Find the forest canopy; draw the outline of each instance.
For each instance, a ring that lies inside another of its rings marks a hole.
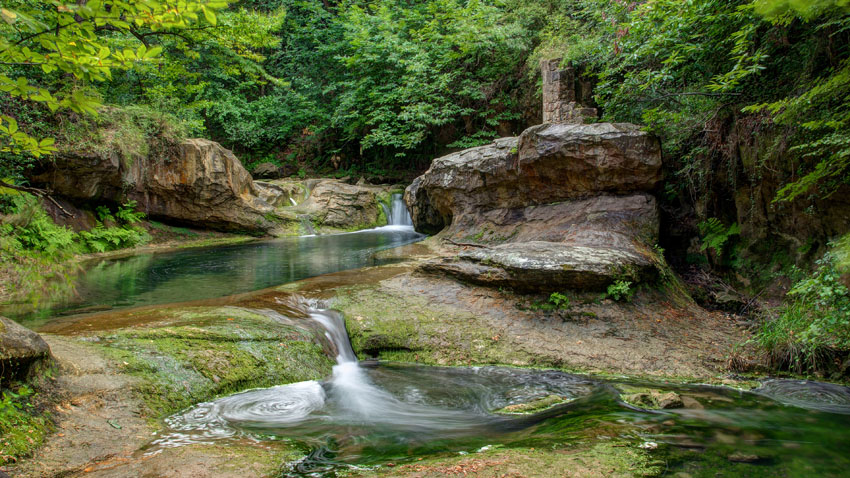
[[[729,148],[712,133],[725,122],[750,116],[771,127],[787,128],[790,143],[784,146],[796,161],[776,199],[783,201],[814,194],[826,196],[846,181],[850,155],[848,96],[850,92],[850,19],[847,0],[676,1],[520,0],[356,0],[208,1],[80,2],[17,0],[5,3],[0,16],[0,139],[4,156],[1,177],[18,178],[35,158],[78,145],[105,123],[139,143],[152,136],[206,136],[236,151],[248,166],[265,161],[318,171],[417,170],[447,150],[483,144],[498,136],[513,135],[539,120],[539,59],[563,57],[563,64],[578,66],[596,83],[595,98],[605,120],[637,122],[660,135],[677,168],[674,187],[687,194],[699,193],[701,163],[720,160]],[[136,128],[123,133],[122,124]]]

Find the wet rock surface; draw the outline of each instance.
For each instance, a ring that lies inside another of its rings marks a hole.
[[[202,139],[189,139],[175,145],[163,159],[137,158],[128,160],[115,154],[105,157],[94,155],[58,155],[31,178],[34,184],[46,186],[59,195],[79,201],[99,201],[121,203],[131,200],[137,201],[138,208],[153,218],[162,218],[213,229],[258,232],[265,232],[275,225],[267,216],[274,208],[261,199],[252,178],[232,152],[213,141]]]
[[[41,336],[9,319],[0,316],[0,377],[4,380],[22,380],[28,378],[32,368],[36,366],[41,362],[50,359],[50,348]]]

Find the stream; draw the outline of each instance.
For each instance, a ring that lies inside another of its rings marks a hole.
[[[288,307],[303,309],[302,327],[321,333],[337,353],[333,374],[327,380],[302,382],[242,392],[196,406],[166,419],[166,427],[145,452],[156,453],[163,448],[247,438],[262,441],[286,440],[297,443],[308,453],[304,459],[291,464],[283,476],[333,476],[338,471],[388,463],[403,463],[435,454],[465,454],[497,447],[558,447],[588,439],[589,433],[595,440],[628,439],[634,446],[664,449],[657,452],[664,460],[670,476],[847,476],[850,465],[850,389],[830,384],[785,380],[770,381],[751,393],[721,387],[594,379],[557,371],[494,367],[440,367],[395,363],[360,363],[350,345],[342,315],[318,303],[303,301]],[[620,390],[628,387],[670,389],[688,400],[689,407],[669,410],[645,410],[623,402]],[[495,413],[502,408],[557,395],[563,403],[533,414]],[[291,323],[298,323],[271,310],[258,310]]]
[[[29,327],[36,328],[55,316],[216,298],[258,290],[328,273],[390,263],[393,259],[377,259],[374,253],[423,240],[425,236],[415,232],[400,195],[396,194],[388,215],[389,225],[350,233],[289,237],[230,245],[138,254],[127,257],[100,260],[86,264],[86,270],[76,279],[74,295],[59,296],[39,302],[35,307],[30,303],[7,305],[0,310],[3,315],[20,321]]]
[[[291,442],[304,451],[305,458],[287,465],[281,476],[330,476],[377,465],[412,463],[424,457],[474,453],[495,448],[532,447],[557,453],[573,444],[614,440],[627,446],[649,449],[664,465],[664,476],[691,477],[740,476],[761,477],[850,476],[850,388],[827,384],[789,380],[768,381],[751,393],[723,387],[591,378],[558,371],[497,367],[442,367],[382,362],[360,362],[352,349],[342,315],[327,304],[301,299],[277,309],[254,310],[310,331],[337,355],[332,375],[323,381],[309,381],[245,391],[197,405],[165,419],[165,427],[142,452],[153,455],[167,448],[241,440]],[[322,274],[384,263],[374,258],[376,252],[421,240],[395,197],[390,226],[348,234],[290,238],[211,248],[186,250],[101,261],[81,275],[76,298],[44,304],[34,312],[21,310],[16,316],[36,325],[56,316],[100,308],[137,307],[219,297],[256,290]],[[649,388],[676,392],[688,406],[669,410],[645,410],[622,401],[623,394]],[[555,396],[558,403],[533,414],[506,413],[511,407]],[[302,312],[296,319],[282,315],[293,308]]]

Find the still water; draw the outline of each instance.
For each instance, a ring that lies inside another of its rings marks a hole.
[[[346,234],[292,237],[217,247],[189,249],[167,252],[140,254],[124,258],[103,260],[89,265],[76,281],[74,294],[45,301],[34,307],[30,303],[6,306],[1,312],[32,327],[56,315],[65,315],[90,311],[173,303],[214,298],[257,290],[323,274],[385,263],[389,261],[376,258],[374,253],[418,241],[426,237],[415,232],[411,226],[388,226]]]

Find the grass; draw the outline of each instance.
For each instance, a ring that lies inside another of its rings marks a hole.
[[[797,282],[789,292],[784,303],[777,311],[762,322],[751,340],[765,353],[768,365],[774,368],[800,373],[831,374],[835,379],[849,371],[840,369],[842,363],[850,354],[850,295],[844,277],[848,270],[844,262],[846,236],[817,262],[817,267],[810,275]]]
[[[41,445],[46,435],[52,431],[54,426],[49,414],[37,405],[41,395],[28,385],[16,384],[0,392],[0,465],[16,462],[20,458],[29,456],[37,448]]]

